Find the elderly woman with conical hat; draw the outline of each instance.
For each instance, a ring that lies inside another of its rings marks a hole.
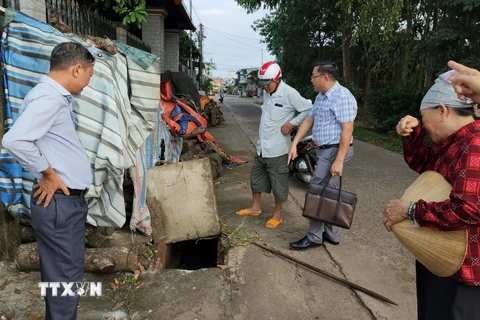
[[[409,115],[402,118],[397,125],[397,132],[403,139],[404,158],[411,169],[419,173],[430,170],[440,173],[453,187],[448,199],[441,202],[427,202],[421,199],[415,202],[400,200],[390,200],[385,208],[383,222],[387,230],[391,231],[392,225],[408,218],[420,226],[442,231],[467,230],[468,234],[467,254],[460,269],[451,277],[438,277],[417,261],[416,266],[417,304],[418,319],[425,320],[480,319],[480,121],[476,121],[478,112],[477,105],[470,99],[459,99],[449,79],[454,78],[453,70],[440,75],[424,97],[420,106],[421,120]],[[422,133],[422,126],[433,143],[425,144]]]

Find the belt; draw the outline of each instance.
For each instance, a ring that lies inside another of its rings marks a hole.
[[[316,147],[319,149],[326,149],[335,147],[339,147],[339,144],[328,144],[320,146]],[[353,143],[352,143],[348,146],[353,146]]]
[[[67,187],[68,191],[69,191],[70,195],[75,196],[81,196],[86,194],[88,190],[88,189],[81,190],[79,189],[72,189]],[[56,190],[55,194],[60,194],[65,195],[63,191],[61,189],[57,189],[59,190]],[[35,177],[34,181],[34,185],[38,183],[38,181]]]
[[[87,193],[88,190],[86,189],[82,190],[76,189],[67,188],[71,196],[81,196]],[[55,194],[60,194],[64,195],[64,193],[61,189],[57,189],[59,190],[56,190]]]

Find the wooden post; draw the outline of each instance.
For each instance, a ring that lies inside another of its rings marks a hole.
[[[3,202],[0,201],[0,259],[10,261],[14,259],[15,252],[18,247],[21,243],[21,232],[19,220],[14,218],[6,211]]]
[[[21,233],[19,219],[14,219],[5,209],[5,207],[2,201],[0,201],[0,259],[9,260],[13,260],[16,248],[21,244]],[[0,142],[2,138],[4,130],[4,118],[6,101],[5,98],[5,93],[3,81],[3,76],[0,70],[0,122],[2,127],[0,129]],[[4,18],[4,11],[0,11],[0,22],[3,26]]]

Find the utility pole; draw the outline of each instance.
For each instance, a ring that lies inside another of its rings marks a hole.
[[[203,78],[204,80],[203,74],[203,70],[202,66],[203,62],[203,40],[204,36],[203,29],[203,24],[200,23],[199,40],[200,59],[199,60],[199,68],[200,86],[204,87],[203,86],[203,82],[204,84]]]
[[[193,43],[192,34],[192,30],[190,30],[190,38],[191,42],[190,51],[190,57],[189,61],[190,67],[190,75],[193,81],[194,80],[195,82],[194,75],[194,71],[192,55],[193,55]],[[193,23],[192,6],[192,0],[190,0],[190,19]]]

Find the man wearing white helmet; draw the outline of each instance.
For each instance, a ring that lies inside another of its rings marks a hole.
[[[289,149],[291,141],[290,134],[294,128],[300,125],[309,113],[312,107],[312,102],[304,98],[293,88],[282,81],[282,73],[278,64],[274,62],[264,63],[258,73],[258,85],[264,89],[262,112],[259,130],[259,139],[256,146],[257,150],[251,173],[251,185],[253,200],[251,207],[235,212],[241,216],[259,216],[262,212],[260,205],[261,192],[268,193],[273,192],[275,199],[275,211],[264,227],[272,229],[277,227],[283,222],[281,214],[282,203],[288,199],[288,183],[289,169],[287,163]]]

